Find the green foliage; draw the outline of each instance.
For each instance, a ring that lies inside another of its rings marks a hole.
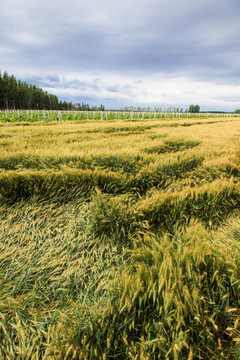
[[[189,111],[191,113],[199,113],[200,111],[200,106],[198,105],[190,105],[189,108],[188,112]]]

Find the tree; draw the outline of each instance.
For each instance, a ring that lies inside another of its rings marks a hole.
[[[3,82],[1,72],[0,70],[0,109],[4,107],[3,96]]]
[[[190,105],[188,111],[191,113],[199,113],[200,111],[200,106],[198,105]]]
[[[16,79],[13,75],[9,77],[8,82],[8,104],[10,108],[15,109],[17,106],[17,94],[18,96],[17,81]]]

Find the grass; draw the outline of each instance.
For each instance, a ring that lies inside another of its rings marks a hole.
[[[239,135],[240,125],[238,118],[164,118],[130,118],[126,116],[119,119],[113,114],[106,119],[87,119],[85,115],[79,118],[73,114],[66,114],[66,121],[45,114],[45,121],[30,112],[19,118],[12,113],[9,122],[2,113],[0,143],[0,262],[0,359],[18,360],[33,359],[95,359],[144,360],[220,359],[240,359],[239,297],[240,229]]]

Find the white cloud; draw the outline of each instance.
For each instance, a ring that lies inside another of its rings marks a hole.
[[[153,104],[179,106],[186,106],[192,103],[222,109],[229,108],[234,109],[240,106],[240,96],[236,101],[230,100],[235,98],[236,94],[240,94],[240,85],[220,85],[211,81],[203,81],[195,80],[177,74],[170,76],[163,74],[156,74],[152,76],[142,77],[142,79],[130,78],[132,77],[112,73],[96,74],[93,78],[91,74],[84,73],[80,74],[75,73],[62,76],[60,81],[56,84],[47,83],[45,89],[50,92],[54,93],[61,97],[67,96],[70,99],[75,99],[76,102],[81,102],[82,99],[87,97],[93,99],[97,102],[102,101],[108,103],[109,99],[118,101],[121,100],[121,103],[151,105]]]
[[[1,71],[6,70],[20,79],[31,81],[62,97],[78,99],[83,96],[92,99],[102,99],[102,102],[116,99],[116,105],[120,101],[133,102],[141,104],[165,103],[171,105],[198,103],[207,106],[235,107],[238,102],[239,90],[238,81],[240,73],[239,59],[240,53],[239,22],[238,18],[240,3],[236,0],[231,0],[231,7],[227,1],[211,0],[202,0],[198,2],[190,0],[133,0],[129,1],[107,0],[43,0],[37,3],[30,0],[2,0],[0,4],[1,21],[0,26],[0,40],[1,46],[0,57]]]
[[[43,38],[40,34],[32,33],[25,31],[21,31],[19,32],[12,33],[9,35],[9,39],[18,44],[34,46],[35,47],[41,46],[45,44],[46,44],[46,38]]]

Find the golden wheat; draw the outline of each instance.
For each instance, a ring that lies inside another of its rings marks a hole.
[[[116,358],[121,360],[190,359],[231,359],[240,357],[239,264],[240,149],[239,145],[240,123],[237,117],[227,118],[131,119],[93,120],[74,117],[70,120],[50,122],[2,122],[0,129],[0,262],[0,359],[80,359],[87,360]]]

